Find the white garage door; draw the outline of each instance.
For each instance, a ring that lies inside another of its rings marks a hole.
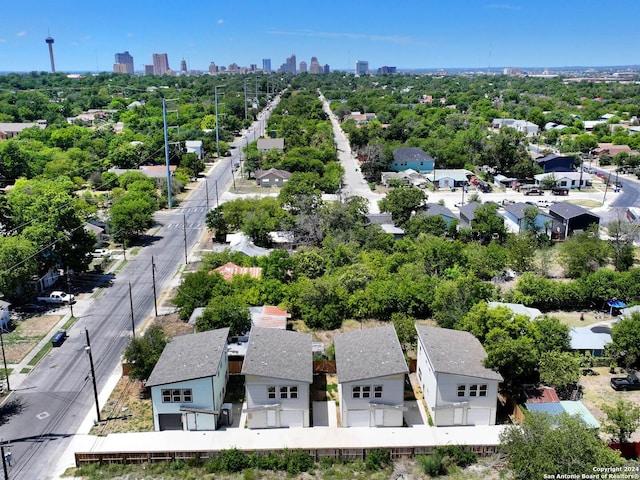
[[[370,414],[369,410],[350,410],[348,413],[348,427],[370,427]]]
[[[299,410],[284,410],[280,412],[281,424],[282,427],[304,427],[303,412]]]

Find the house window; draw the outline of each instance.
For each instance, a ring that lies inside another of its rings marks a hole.
[[[370,398],[371,394],[371,387],[369,386],[362,386],[362,398]]]
[[[267,388],[268,399],[274,399],[278,398],[283,399],[294,399],[298,398],[298,386],[271,386]]]
[[[457,396],[460,397],[465,397],[466,395],[466,385],[458,385],[457,388]]]
[[[482,397],[486,397],[487,395],[487,393],[488,385],[484,384],[482,385],[480,385],[479,392],[479,396]]]
[[[487,395],[487,385],[485,384],[479,385],[477,384],[473,384],[469,386],[469,396],[472,397],[486,397]]]
[[[473,384],[469,386],[469,396],[472,397],[477,397],[478,395],[478,387],[480,387],[476,384]]]
[[[297,399],[298,397],[298,391],[297,386],[290,386],[289,389],[289,397],[292,399]]]
[[[193,398],[192,389],[188,388],[189,389],[164,389],[161,391],[163,403],[193,403]]]
[[[271,399],[275,399],[276,397],[276,387],[272,386],[271,386],[267,388],[268,398]]]
[[[374,398],[382,398],[382,395],[383,389],[382,385],[377,385],[379,386],[374,386]]]

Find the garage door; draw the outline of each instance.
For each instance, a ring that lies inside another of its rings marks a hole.
[[[161,431],[166,430],[183,430],[182,421],[182,414],[159,414],[158,418],[159,422],[159,426]]]
[[[282,427],[304,427],[303,412],[298,410],[294,410],[288,411],[284,410],[280,412],[281,424]]]
[[[348,413],[348,427],[370,427],[370,414],[369,410],[350,410]]]

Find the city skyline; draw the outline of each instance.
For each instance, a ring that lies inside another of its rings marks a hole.
[[[220,66],[262,64],[262,59],[271,59],[274,71],[293,54],[309,66],[311,57],[317,57],[321,65],[330,64],[332,70],[353,70],[357,60],[367,61],[372,72],[385,65],[406,69],[537,67],[632,65],[640,64],[634,45],[624,39],[635,30],[635,19],[640,18],[640,2],[609,1],[604,11],[602,2],[591,0],[539,1],[534,4],[525,0],[507,0],[500,3],[459,0],[438,3],[409,1],[389,5],[378,0],[345,2],[337,9],[318,10],[331,5],[283,0],[276,0],[267,5],[249,0],[240,8],[232,4],[209,5],[187,0],[178,6],[165,0],[132,2],[114,0],[107,10],[76,0],[60,3],[24,0],[13,5],[10,14],[11,20],[0,27],[0,71],[50,71],[50,59],[44,39],[49,36],[55,39],[56,71],[112,71],[115,53],[127,51],[135,58],[135,71],[143,71],[155,52],[164,52],[175,62],[174,72],[184,57],[189,70],[207,71],[211,61]],[[618,14],[608,16],[607,9]]]

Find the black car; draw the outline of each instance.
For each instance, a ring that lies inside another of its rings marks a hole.
[[[631,390],[640,390],[640,380],[637,375],[632,373],[626,376],[628,377],[615,377],[611,378],[610,382],[611,386],[614,390],[624,391]]]
[[[18,313],[41,313],[47,310],[47,306],[41,303],[27,303],[29,304],[18,305],[14,310]]]

